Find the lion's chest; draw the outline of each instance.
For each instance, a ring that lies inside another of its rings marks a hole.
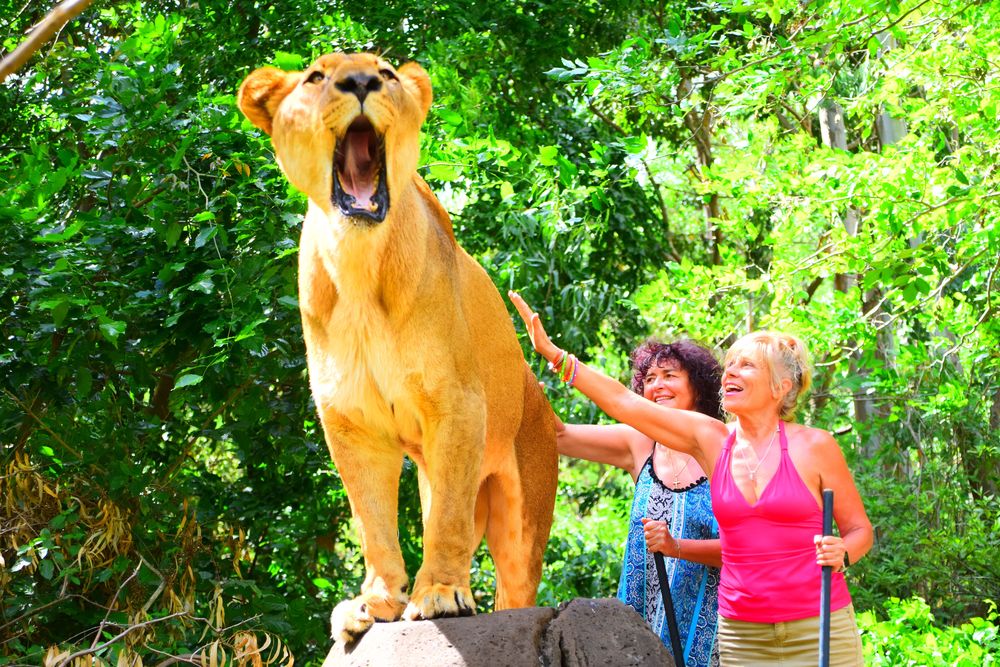
[[[353,422],[366,428],[407,440],[418,440],[420,435],[418,411],[409,388],[413,386],[413,377],[422,371],[414,362],[417,357],[405,352],[384,312],[372,303],[341,303],[332,310],[327,320],[321,324],[304,321],[309,365],[310,383],[317,405],[321,411],[333,409]]]

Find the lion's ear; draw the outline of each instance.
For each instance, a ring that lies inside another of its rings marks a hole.
[[[238,107],[254,125],[271,135],[273,119],[278,107],[283,99],[291,92],[302,76],[302,72],[286,72],[273,67],[263,67],[252,72],[241,85],[237,97]]]
[[[417,62],[409,62],[398,68],[398,74],[410,92],[419,102],[421,107],[422,117],[426,117],[432,102],[433,97],[430,79],[425,70]]]

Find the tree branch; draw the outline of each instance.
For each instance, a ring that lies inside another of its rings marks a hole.
[[[0,82],[4,81],[9,75],[17,71],[54,35],[68,22],[77,16],[91,4],[92,0],[66,0],[54,8],[42,21],[37,24],[25,40],[12,52],[5,57],[0,63]]]
[[[875,37],[880,33],[890,30],[904,20],[908,16],[929,2],[931,0],[924,0],[900,15],[896,20],[883,27],[881,27],[876,31],[870,35],[868,39]],[[970,2],[966,7],[974,3]],[[869,40],[865,40],[866,44]]]
[[[64,658],[58,663],[56,667],[63,667],[72,663],[74,659],[97,652],[115,643],[133,631],[161,622],[171,619],[190,615],[189,611],[181,611],[159,618],[129,626],[123,631],[99,646],[93,647],[73,653]]]
[[[3,389],[3,393],[14,403],[23,410],[26,415],[32,419],[62,447],[79,460],[83,460],[82,455],[75,449],[66,443],[64,439],[61,437],[45,424],[39,416],[34,413],[32,406],[22,401],[14,394],[7,389]]]

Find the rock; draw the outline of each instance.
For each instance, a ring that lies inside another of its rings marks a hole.
[[[558,667],[654,665],[665,667],[674,667],[673,657],[658,637],[636,611],[615,598],[594,600],[590,599],[576,599],[562,606],[546,630],[543,640],[541,659],[531,664]]]
[[[639,615],[615,598],[604,599],[575,599],[557,608],[533,608],[503,611],[471,617],[412,622],[378,623],[353,645],[334,644],[322,667],[611,667],[635,665],[652,665],[674,667],[672,656]]]

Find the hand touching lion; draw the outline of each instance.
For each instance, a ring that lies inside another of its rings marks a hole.
[[[533,605],[552,517],[557,471],[554,417],[522,355],[505,305],[485,271],[455,242],[449,216],[417,173],[420,129],[432,101],[429,76],[415,62],[396,68],[373,54],[332,54],[323,56],[302,73],[265,68],[254,71],[239,88],[238,107],[258,127],[270,134],[278,162],[289,181],[310,198],[299,245],[299,295],[310,381],[330,452],[343,480],[360,533],[367,574],[358,597],[339,604],[333,616],[334,636],[349,642],[378,620],[414,619],[471,614],[475,607],[468,578],[472,554],[485,534],[497,571],[497,609]],[[404,453],[417,464],[424,529],[424,558],[410,595],[397,535],[398,482]]]

